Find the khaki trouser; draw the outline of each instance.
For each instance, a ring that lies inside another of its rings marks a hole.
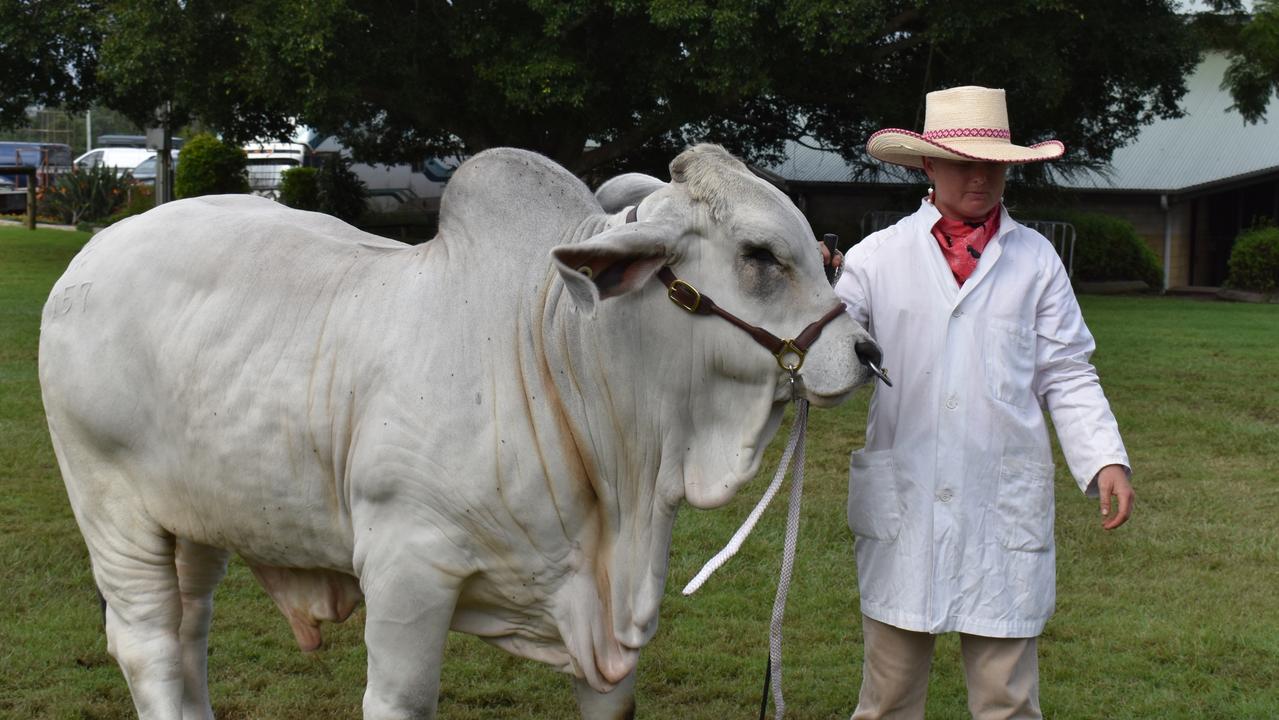
[[[862,684],[857,708],[851,720],[923,720],[928,679],[936,636],[897,628],[863,616],[865,655]],[[993,638],[961,634],[961,647],[966,677],[969,710],[975,720],[1040,720],[1036,638]]]

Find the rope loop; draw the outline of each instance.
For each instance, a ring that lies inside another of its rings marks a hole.
[[[798,532],[803,481],[806,432],[809,402],[801,397],[794,397],[796,412],[786,446],[773,479],[761,498],[724,548],[707,562],[682,591],[685,596],[694,594],[711,575],[736,554],[779,489],[788,470],[792,470],[792,482],[789,494],[787,522],[779,580],[770,621],[768,674],[769,682],[765,687],[761,712],[766,704],[770,685],[774,698],[775,720],[782,720],[786,711],[782,690],[782,647],[784,611],[793,571]]]

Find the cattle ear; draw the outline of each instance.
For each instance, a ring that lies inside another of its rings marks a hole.
[[[669,260],[664,237],[655,226],[641,223],[631,223],[614,228],[581,243],[557,246],[552,251],[553,260],[568,289],[578,304],[585,309],[593,309],[595,302],[625,294],[641,287]]]

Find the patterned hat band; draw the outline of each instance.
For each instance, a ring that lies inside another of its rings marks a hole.
[[[962,138],[993,138],[1005,140],[1011,140],[1010,130],[997,128],[950,128],[946,129],[932,130],[923,132],[921,137],[926,140]]]

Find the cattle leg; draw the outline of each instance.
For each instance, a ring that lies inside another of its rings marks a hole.
[[[442,656],[458,594],[457,579],[426,566],[424,559],[432,556],[428,551],[408,546],[395,550],[387,557],[379,557],[377,569],[365,565],[360,575],[366,606],[365,640],[368,657],[368,675],[363,707],[365,720],[434,719],[436,714]]]
[[[182,609],[175,566],[173,538],[159,529],[147,530],[131,525],[127,527],[97,527],[90,547],[95,577],[107,605],[105,615],[108,652],[115,658],[128,684],[140,720],[174,720],[182,717],[183,678],[179,631]]]
[[[635,716],[634,687],[637,673],[633,671],[609,693],[600,693],[593,689],[585,680],[574,678],[574,689],[583,720],[632,720]]]
[[[182,617],[179,632],[183,681],[182,720],[213,720],[207,685],[207,658],[208,634],[212,616],[214,589],[225,573],[230,552],[179,538],[176,547],[176,565],[182,605]]]

